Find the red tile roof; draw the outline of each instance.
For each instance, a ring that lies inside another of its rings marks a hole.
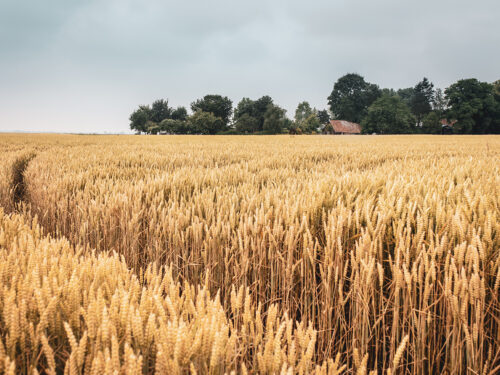
[[[456,120],[452,120],[450,121],[446,119],[441,119],[441,124],[442,126],[446,126],[453,127],[453,125],[458,121]]]
[[[358,124],[343,120],[332,120],[331,119],[330,124],[333,128],[333,130],[337,133],[359,134],[361,133],[361,126]]]

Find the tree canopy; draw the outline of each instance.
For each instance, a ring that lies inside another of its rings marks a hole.
[[[313,114],[313,110],[310,105],[307,101],[302,101],[304,102],[299,103],[295,112],[295,122],[300,125],[303,122],[311,115]]]
[[[440,113],[436,111],[432,111],[427,114],[427,115],[423,117],[421,131],[422,129],[422,133],[429,134],[438,134],[442,132],[441,119]]]
[[[254,132],[258,132],[263,131],[264,125],[265,114],[269,106],[273,105],[273,99],[269,96],[263,96],[256,100],[252,100],[248,98],[243,98],[238,104],[234,112],[234,120],[235,124],[241,123],[240,119],[243,115],[247,119],[243,120],[248,124],[248,117],[252,118],[256,121],[251,121],[253,124]]]
[[[416,84],[413,91],[410,101],[410,107],[413,113],[416,118],[418,124],[420,124],[424,116],[431,112],[432,108],[432,104],[434,101],[435,94],[434,91],[434,86],[428,79],[424,77],[423,80]]]
[[[285,114],[287,112],[283,109],[275,105],[269,105],[265,113],[264,118],[263,131],[270,134],[280,134],[287,125]]]
[[[328,98],[330,109],[336,118],[353,122],[360,123],[363,118],[366,114],[368,108],[381,94],[379,87],[377,85],[366,82],[364,78],[359,74],[349,73],[338,79],[334,85],[333,90]]]
[[[228,97],[219,95],[206,95],[201,99],[197,100],[191,104],[191,108],[193,112],[201,111],[211,113],[222,120],[224,127],[228,126],[231,117],[232,111],[232,101]]]
[[[130,122],[130,126],[131,130],[134,130],[140,132],[147,132],[146,124],[150,120],[151,116],[151,108],[145,105],[141,105],[140,107],[131,114],[129,118]]]
[[[494,91],[494,85],[485,82],[481,82],[476,79],[464,79],[453,84],[445,90],[446,98],[449,106],[448,117],[458,120],[453,127],[454,133],[472,133],[476,134],[485,133],[500,133],[500,102]]]
[[[329,116],[327,110],[319,111],[315,108],[311,108],[310,104],[306,101],[302,101],[304,102],[299,103],[296,109],[295,113],[294,122],[291,126],[295,134],[313,133],[317,131],[324,125],[329,121]]]
[[[321,125],[324,125],[330,122],[330,116],[327,110],[319,110],[317,114],[318,120],[319,120]]]
[[[220,95],[207,95],[191,103],[191,116],[185,107],[171,108],[167,99],[157,99],[150,105],[141,105],[129,115],[131,129],[139,133],[156,134],[251,134],[273,133],[309,134],[321,131],[331,118],[350,121],[361,124],[364,133],[424,133],[435,134],[453,131],[458,134],[471,134],[500,133],[500,80],[490,83],[471,78],[457,81],[444,90],[436,87],[426,76],[412,87],[397,89],[383,88],[368,82],[360,74],[350,73],[339,78],[334,84],[333,89],[328,98],[329,109],[317,110],[307,101],[301,101],[297,106],[292,120],[286,116],[286,110],[276,104],[270,96],[266,95],[254,100],[247,97],[241,99],[233,111],[231,98]]]
[[[252,116],[247,113],[244,113],[240,116],[239,116],[235,122],[235,128],[237,132],[242,133],[253,133],[259,131],[259,120],[256,118]]]
[[[445,112],[448,107],[447,101],[444,95],[444,93],[442,89],[439,88],[435,90],[434,99],[433,103],[432,104],[432,110],[437,113],[440,115],[438,116],[443,116]]]
[[[187,117],[187,111],[185,107],[178,107],[174,109],[168,106],[168,100],[159,99],[154,101],[151,106],[147,105],[140,105],[138,109],[133,112],[129,117],[131,130],[152,134],[157,134],[162,131],[165,131],[165,127],[160,124],[169,119],[185,121]]]
[[[364,133],[391,134],[406,133],[410,133],[414,131],[414,126],[415,120],[409,108],[400,97],[384,95],[375,101],[368,109],[367,114],[362,123],[362,128]]]
[[[160,99],[153,102],[151,107],[150,116],[149,120],[155,122],[155,123],[159,123],[163,120],[171,117],[172,109],[173,108],[170,108],[168,104],[168,100],[167,100]]]
[[[196,134],[215,134],[218,132],[225,130],[225,125],[223,119],[214,115],[212,112],[207,112],[199,110],[189,117],[188,122],[191,133]]]
[[[174,120],[177,120],[184,121],[187,119],[188,115],[186,108],[181,106],[182,107],[177,107],[176,109],[171,112],[171,114],[170,118]]]

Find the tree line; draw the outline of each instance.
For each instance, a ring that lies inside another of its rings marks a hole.
[[[435,134],[442,133],[444,129],[457,134],[500,134],[500,79],[492,83],[482,82],[474,78],[460,80],[443,90],[435,87],[426,77],[412,87],[400,89],[381,88],[375,84],[368,82],[360,74],[350,73],[343,76],[336,81],[328,98],[328,109],[318,110],[305,101],[298,104],[293,119],[287,117],[286,110],[277,105],[269,95],[254,100],[245,97],[233,109],[233,103],[227,96],[217,95],[207,95],[190,104],[191,114],[182,106],[173,109],[165,99],[156,100],[150,105],[140,105],[130,116],[130,128],[138,133],[155,134],[163,133],[174,134],[312,134],[324,131],[330,119],[345,120],[361,124],[363,134],[410,134],[414,133]]]

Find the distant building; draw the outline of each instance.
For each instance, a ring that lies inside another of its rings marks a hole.
[[[453,133],[453,125],[458,121],[456,120],[441,119],[440,123],[441,123],[442,128],[441,133],[444,134],[449,134]]]
[[[326,125],[324,129],[324,133],[329,134],[360,134],[362,129],[359,124],[343,120],[331,120],[329,124]]]

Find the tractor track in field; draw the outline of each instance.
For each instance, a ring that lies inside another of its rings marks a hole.
[[[19,206],[25,203],[26,193],[25,172],[30,162],[36,155],[36,153],[32,152],[27,154],[23,155],[16,159],[12,166],[11,177],[12,200],[14,209],[14,211],[19,211]]]

